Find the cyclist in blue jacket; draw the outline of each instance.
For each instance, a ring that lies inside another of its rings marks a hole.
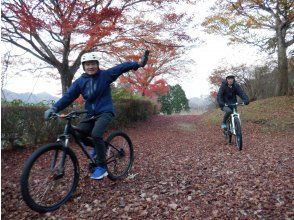
[[[224,105],[226,104],[228,105],[237,103],[237,95],[242,99],[245,105],[249,105],[249,99],[248,97],[241,87],[235,80],[235,76],[234,75],[231,75],[227,76],[225,81],[223,81],[218,92],[217,97],[217,101],[222,111],[226,112],[225,113],[221,127],[223,129],[227,129],[226,122],[230,116],[233,111],[231,107]]]
[[[76,80],[73,83],[61,99],[56,102],[51,108],[45,111],[45,119],[48,120],[53,113],[56,113],[64,109],[80,96],[81,94],[85,100],[85,108],[88,112],[86,119],[78,124],[78,129],[83,131],[85,133],[90,134],[95,143],[93,156],[96,155],[96,158],[99,165],[94,171],[91,176],[92,179],[101,179],[108,175],[105,164],[105,145],[103,139],[103,135],[114,116],[114,109],[111,94],[110,84],[116,80],[120,75],[131,70],[135,70],[146,65],[148,58],[149,52],[147,49],[139,62],[125,62],[107,70],[100,70],[99,65],[99,60],[97,54],[94,52],[84,53],[81,58],[81,63],[85,72]],[[93,117],[96,120],[87,120]]]

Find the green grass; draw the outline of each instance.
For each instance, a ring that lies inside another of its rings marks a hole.
[[[241,116],[241,120],[244,122],[250,122],[256,124],[262,124],[265,130],[294,130],[294,96],[284,96],[282,97],[275,97],[256,101],[252,102],[247,106],[239,107],[238,110]],[[212,111],[205,114],[204,121],[209,124],[220,124],[224,113],[219,109],[217,109]]]

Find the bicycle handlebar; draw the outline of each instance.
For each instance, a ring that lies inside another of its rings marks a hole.
[[[53,113],[50,118],[51,119],[58,118],[71,119],[79,117],[81,114],[85,114],[89,112],[86,110],[82,110],[80,111],[73,111],[67,114],[63,114]]]
[[[240,103],[228,104],[225,104],[226,107],[231,106],[241,106],[239,105],[244,106],[245,105],[244,102]]]

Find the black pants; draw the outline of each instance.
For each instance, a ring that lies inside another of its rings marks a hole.
[[[105,161],[105,155],[106,151],[104,142],[103,138],[103,134],[104,134],[108,126],[114,117],[112,113],[103,113],[99,115],[98,115],[96,120],[87,121],[87,117],[84,121],[82,121],[76,126],[85,133],[91,136],[94,140],[94,146],[97,156],[97,161],[100,165],[104,165]]]
[[[222,111],[226,112],[225,113],[223,120],[223,123],[227,123],[226,122],[230,116],[233,112],[233,111],[230,107],[226,106],[222,108]]]

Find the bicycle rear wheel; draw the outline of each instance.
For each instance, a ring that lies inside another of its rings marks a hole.
[[[106,141],[107,148],[106,155],[107,168],[108,174],[108,178],[114,181],[126,177],[132,166],[134,160],[134,156],[133,147],[131,140],[128,135],[122,132],[118,131],[110,134]]]
[[[242,134],[241,128],[241,124],[239,118],[236,117],[234,120],[235,126],[236,136],[235,140],[236,138],[236,145],[239,151],[241,151],[243,147]]]
[[[28,206],[33,210],[41,213],[53,211],[59,208],[63,204],[68,201],[78,185],[79,175],[79,166],[78,161],[73,151],[67,148],[63,148],[62,144],[58,143],[44,145],[33,153],[26,162],[23,169],[21,177],[21,191],[23,199]],[[62,163],[62,157],[64,157],[64,166],[59,165]],[[62,167],[65,169],[59,169]]]

